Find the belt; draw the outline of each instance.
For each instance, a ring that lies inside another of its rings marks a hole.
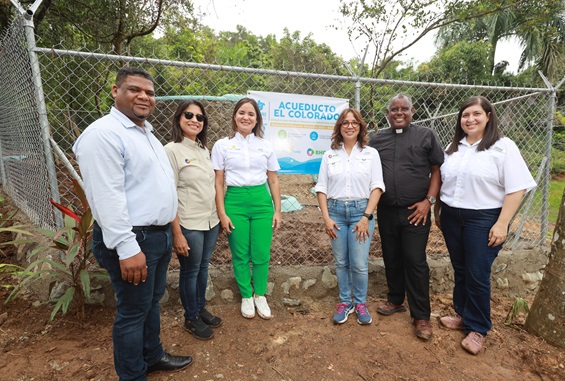
[[[139,226],[132,226],[132,231],[165,231],[172,225],[169,223],[165,225],[159,225]]]
[[[165,225],[159,225],[139,226],[132,226],[132,231],[165,231],[172,225],[169,223]],[[99,224],[95,221],[94,224],[97,228],[100,228]]]

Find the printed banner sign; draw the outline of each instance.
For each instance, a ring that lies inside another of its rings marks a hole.
[[[288,174],[318,174],[322,156],[330,146],[333,129],[336,121],[343,110],[349,107],[348,99],[281,93],[250,91],[247,95],[257,101],[262,114],[265,132],[264,137],[272,143],[281,167],[279,173]]]

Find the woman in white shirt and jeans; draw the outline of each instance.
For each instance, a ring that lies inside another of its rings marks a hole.
[[[369,324],[373,321],[366,307],[366,298],[368,283],[368,255],[375,224],[373,214],[380,198],[385,189],[380,158],[377,150],[367,145],[368,138],[366,124],[358,110],[349,107],[341,113],[335,124],[332,136],[331,149],[325,152],[322,160],[317,184],[315,188],[323,218],[326,232],[330,236],[335,262],[340,298],[334,317],[334,324],[343,324],[351,313],[356,312],[359,324]]]
[[[436,203],[436,221],[444,236],[454,271],[453,303],[456,316],[443,316],[440,321],[446,328],[463,330],[467,335],[460,345],[474,356],[482,350],[485,336],[492,326],[490,318],[490,284],[491,266],[506,239],[511,218],[516,213],[523,195],[536,185],[515,143],[499,131],[497,116],[493,105],[485,97],[477,96],[467,100],[460,108],[454,136],[446,150],[444,163],[441,167],[442,186],[440,192],[441,205]]]

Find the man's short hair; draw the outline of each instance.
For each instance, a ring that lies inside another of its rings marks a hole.
[[[115,85],[119,87],[124,81],[128,76],[140,76],[149,80],[154,83],[153,77],[144,69],[140,67],[134,67],[124,66],[118,70],[115,81]]]
[[[407,99],[410,105],[410,107],[413,107],[413,104],[410,96],[404,93],[401,93],[397,94],[391,98],[387,106],[387,109],[390,110],[390,106],[392,102],[396,99],[400,99],[403,98]]]

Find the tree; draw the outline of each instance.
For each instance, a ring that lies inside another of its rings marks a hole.
[[[537,69],[541,70],[551,78],[556,78],[559,72],[560,63],[563,59],[565,39],[565,0],[547,0],[545,1],[533,1],[529,4],[519,4],[515,7],[469,21],[453,23],[440,28],[436,37],[436,46],[443,48],[463,40],[471,42],[488,41],[492,47],[489,63],[492,73],[496,65],[495,60],[495,54],[499,41],[509,37],[516,37],[520,42],[522,49],[520,60],[520,69],[524,68],[528,63],[534,63]]]
[[[532,0],[486,0],[480,1],[452,0],[403,0],[399,1],[379,0],[340,0],[340,13],[349,20],[347,30],[349,37],[352,41],[360,40],[373,47],[370,77],[377,78],[390,62],[416,43],[423,37],[432,31],[454,23],[465,22],[489,15],[498,13],[517,6],[532,7]]]
[[[551,344],[565,349],[565,304],[563,300],[565,292],[565,192],[564,192],[555,229],[548,264],[546,267],[544,277],[540,285],[539,290],[530,309],[525,326],[528,332],[539,336]]]
[[[86,45],[108,45],[116,54],[121,54],[127,51],[132,40],[138,37],[151,34],[159,25],[166,8],[169,23],[192,12],[191,0],[44,0],[33,17],[37,32],[45,44],[53,46],[59,44],[64,41],[67,48]],[[0,19],[3,29],[8,23],[8,19],[13,17],[15,9],[8,0],[0,0]],[[23,0],[19,3],[26,9],[34,0]]]
[[[462,41],[446,47],[438,51],[429,62],[420,65],[418,69],[420,75],[427,77],[427,80],[433,81],[457,83],[471,83],[475,82],[480,83],[491,78],[491,70],[488,66],[488,58],[492,49],[490,45],[486,42],[470,42]]]
[[[395,59],[429,33],[442,27],[459,22],[465,22],[489,15],[494,14],[519,5],[530,4],[532,0],[481,0],[477,1],[459,0],[401,0],[397,1],[383,0],[340,0],[340,12],[346,20],[341,22],[341,25],[348,25],[347,32],[351,41],[358,41],[369,44],[372,62],[369,64],[368,75],[374,78],[379,78],[387,66]],[[369,119],[373,119],[374,108],[375,85],[371,84],[369,95]],[[539,0],[540,2],[553,0]]]

